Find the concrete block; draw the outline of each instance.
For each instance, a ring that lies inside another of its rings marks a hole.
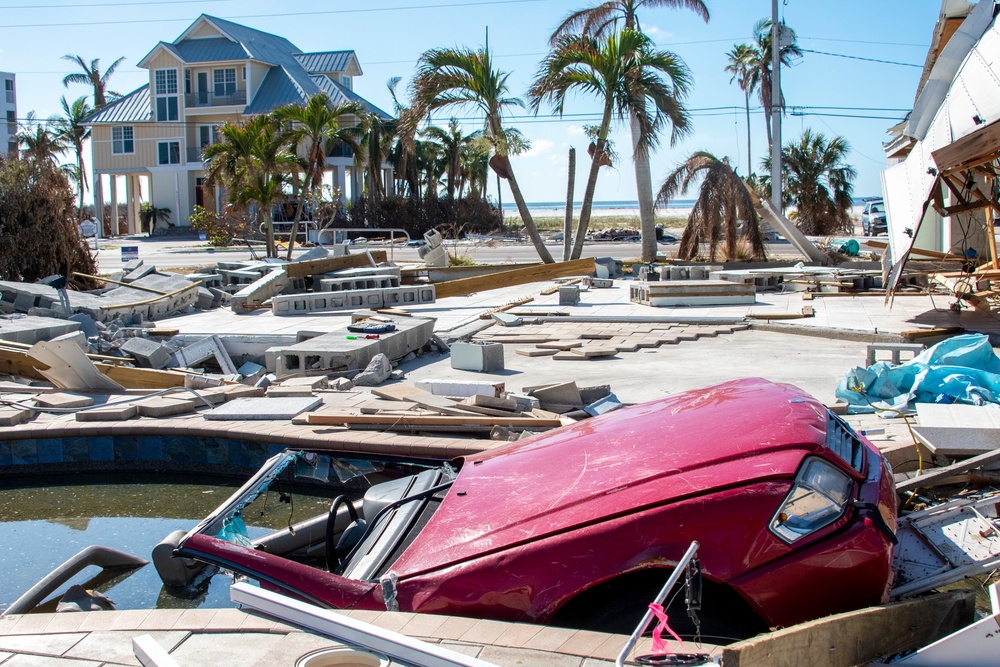
[[[214,358],[218,364],[223,374],[228,375],[237,375],[238,372],[218,335],[213,335],[185,347],[175,352],[172,356],[173,366],[192,368],[210,358]]]
[[[204,404],[194,398],[166,396],[159,396],[140,401],[136,403],[140,415],[145,417],[162,418],[192,412]]]
[[[152,265],[142,265],[128,272],[123,278],[122,282],[134,282],[143,278],[155,272],[156,271],[156,267]]]
[[[289,420],[303,412],[312,410],[322,404],[322,399],[317,397],[303,397],[269,398],[239,398],[228,402],[204,414],[205,419],[214,420],[236,421],[247,420]]]
[[[603,257],[594,259],[597,266],[604,266],[604,272],[597,268],[597,277],[602,278],[618,278],[623,277],[622,262],[611,257]]]
[[[561,286],[559,289],[559,306],[575,306],[579,304],[580,300],[580,288],[576,285],[571,285],[567,286]]]
[[[195,307],[201,310],[207,310],[213,308],[216,302],[216,298],[212,291],[204,287],[200,287],[198,290],[198,295],[195,303]]]
[[[293,386],[273,385],[266,388],[265,395],[268,398],[304,397],[309,397],[313,395],[313,389],[308,386]]]
[[[141,337],[135,337],[127,340],[120,348],[122,352],[131,356],[136,360],[136,365],[143,368],[164,369],[170,362],[170,355],[166,348],[163,344]]]
[[[75,344],[85,353],[90,351],[90,347],[85,334],[81,331],[77,331],[75,332],[61,335],[52,339],[52,342],[67,342]]]
[[[31,345],[41,341],[48,341],[60,336],[73,333],[81,329],[81,324],[67,319],[32,316],[10,316],[0,317],[0,340],[15,342]]]
[[[453,369],[483,372],[496,372],[504,369],[504,346],[500,343],[472,343],[456,342],[451,347],[451,365]]]
[[[75,321],[80,325],[80,329],[88,339],[97,336],[99,333],[94,319],[85,313],[76,313],[66,318],[70,321]]]
[[[234,313],[245,313],[254,307],[259,306],[269,299],[279,294],[287,288],[290,282],[284,270],[279,269],[268,272],[234,294],[230,302],[230,306]]]
[[[322,278],[353,278],[367,276],[390,276],[401,280],[401,271],[399,267],[387,265],[382,265],[373,267],[357,267],[345,269],[323,274]]]
[[[755,303],[756,291],[753,284],[741,284],[718,280],[686,280],[676,282],[672,281],[660,282],[633,282],[630,286],[630,298],[632,302],[653,307],[670,307],[690,305],[750,305]]]
[[[447,250],[444,246],[437,246],[439,247],[434,247],[427,251],[423,258],[426,266],[440,268],[449,266],[449,258]]]
[[[67,409],[71,408],[86,407],[94,404],[92,397],[75,394],[56,392],[57,393],[42,394],[35,397],[34,401],[39,407]]]
[[[579,390],[574,380],[566,383],[560,383],[541,388],[536,388],[529,392],[529,393],[541,402],[582,407],[584,404]]]
[[[433,229],[424,233],[423,237],[428,246],[434,248],[443,245],[443,238],[439,231],[435,229]]]
[[[500,325],[506,327],[515,327],[523,325],[523,318],[502,312],[496,312],[491,314],[491,318]]]
[[[105,421],[110,422],[125,421],[138,415],[138,406],[132,402],[87,410],[81,410],[75,414],[75,420],[81,422],[94,422]]]

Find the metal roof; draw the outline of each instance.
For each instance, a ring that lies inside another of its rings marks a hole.
[[[244,113],[251,115],[261,114],[270,112],[277,108],[290,104],[303,104],[308,98],[282,68],[272,67],[265,76],[259,88]]]
[[[312,74],[317,73],[340,72],[346,71],[350,65],[352,60],[356,58],[354,50],[347,50],[343,51],[337,51],[310,53],[299,53],[295,57],[305,70]]]
[[[388,120],[393,118],[393,116],[377,107],[358,95],[352,90],[324,75],[323,78],[337,91],[338,95],[330,93],[332,99],[337,100],[338,96],[342,96],[346,101],[358,102],[362,104],[369,113],[375,113],[384,120]]]
[[[150,101],[149,88],[148,84],[110,103],[102,109],[97,111],[83,120],[84,124],[111,123],[125,123],[148,122],[152,120],[152,109]]]
[[[208,62],[239,60],[245,60],[249,57],[247,50],[239,43],[220,37],[221,38],[198,39],[185,40],[168,46],[183,61],[190,64]]]

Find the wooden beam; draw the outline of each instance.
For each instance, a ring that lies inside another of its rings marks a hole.
[[[937,251],[917,248],[911,248],[909,254],[914,254],[935,259],[942,259],[963,261],[967,259],[959,255]],[[885,242],[871,240],[864,243],[867,245],[875,248],[884,249],[889,245]]]
[[[913,600],[831,616],[763,635],[723,648],[722,663],[725,667],[798,667],[802,665],[814,665],[826,667],[852,667],[866,664],[883,656],[921,647],[961,629],[974,621],[975,593],[972,589],[939,593]]]
[[[584,259],[540,265],[471,278],[449,281],[435,284],[436,299],[467,295],[473,293],[555,279],[560,277],[575,276],[593,273],[596,269],[594,258]]]
[[[931,488],[944,482],[949,478],[1000,460],[1000,450],[987,452],[940,468],[927,470],[922,474],[896,484],[896,491],[900,493],[907,492],[922,488]]]
[[[402,415],[357,415],[319,412],[307,414],[307,423],[317,425],[342,425],[365,424],[409,426],[492,426],[496,425],[514,427],[557,427],[562,425],[561,420],[529,417],[469,416],[423,415],[406,416]]]
[[[295,262],[284,265],[286,276],[291,279],[327,273],[339,270],[358,267],[370,267],[387,261],[387,253],[381,249],[337,257],[329,257],[315,260]]]
[[[1000,121],[995,121],[931,153],[940,173],[952,172],[962,169],[969,169],[992,161],[1000,151]]]
[[[139,368],[105,364],[96,364],[97,369],[127,389],[163,389],[184,386],[186,374],[181,372]]]
[[[38,380],[45,380],[44,376],[38,372],[37,367],[42,366],[41,370],[48,370],[47,366],[30,360],[24,351],[5,348],[0,348],[0,373],[28,378]]]

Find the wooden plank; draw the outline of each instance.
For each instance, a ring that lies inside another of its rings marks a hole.
[[[912,491],[921,488],[930,488],[944,483],[952,477],[1000,460],[1000,449],[981,454],[965,460],[940,468],[925,470],[923,474],[896,484],[896,491],[900,493]]]
[[[440,299],[455,296],[463,296],[473,293],[566,277],[592,273],[596,270],[594,260],[589,258],[578,260],[540,265],[471,278],[435,283],[436,298]]]
[[[289,263],[284,267],[287,277],[291,279],[321,274],[349,268],[374,266],[379,263],[387,262],[387,253],[382,250],[373,250],[366,253],[361,253],[337,257],[330,257],[314,260]]]
[[[1000,121],[995,121],[955,141],[932,152],[932,157],[942,173],[971,168],[990,161],[996,153],[1000,151]]]
[[[962,256],[938,251],[915,248],[911,248],[908,254],[915,255],[919,255],[935,259],[945,259],[962,261],[966,260]],[[888,247],[888,243],[874,240],[865,241],[865,245],[880,249],[884,249]]]
[[[551,418],[517,417],[453,416],[449,415],[431,416],[364,415],[355,415],[318,412],[308,414],[308,423],[315,425],[337,425],[370,424],[410,426],[489,426],[498,425],[516,427],[556,427],[561,425],[560,420]]]
[[[130,389],[164,389],[174,387],[184,387],[186,374],[180,372],[138,368],[105,364],[96,364],[97,369],[124,387]]]
[[[904,602],[834,615],[760,636],[723,648],[722,663],[726,667],[799,667],[803,665],[821,665],[825,667],[852,667],[866,664],[881,657],[924,646],[964,627],[973,621],[976,593],[970,589],[935,594]]]
[[[38,369],[47,370],[48,366],[39,362],[34,362],[29,359],[24,351],[11,349],[0,347],[0,373],[39,380],[45,380],[45,377],[40,373]]]
[[[393,384],[380,387],[373,387],[370,392],[376,396],[384,399],[396,401],[412,401],[416,397],[431,396],[431,392],[406,384]]]
[[[393,401],[381,399],[370,399],[360,405],[360,410],[362,414],[376,414],[380,412],[391,411],[403,411],[412,409],[416,407],[416,403],[401,401]]]

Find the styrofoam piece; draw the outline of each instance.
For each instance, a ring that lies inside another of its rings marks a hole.
[[[133,637],[132,642],[133,653],[138,661],[145,667],[180,667],[179,663],[171,657],[167,650],[160,646],[151,635],[146,634]]]
[[[456,342],[450,346],[451,368],[459,370],[465,370],[481,372],[496,372],[504,369],[504,345],[500,343],[474,343]]]
[[[468,381],[437,379],[428,379],[426,380],[418,380],[414,384],[417,388],[426,390],[436,395],[458,397],[466,397],[474,395],[481,395],[499,397],[503,394],[505,387],[505,382],[481,381]]]
[[[301,413],[312,410],[322,404],[322,398],[314,397],[293,397],[271,398],[238,398],[230,401],[204,414],[205,419],[214,420],[240,421],[245,420],[289,420]]]
[[[925,427],[992,429],[1000,429],[1000,405],[990,404],[979,406],[964,404],[944,404],[916,403],[918,420],[921,427]]]

